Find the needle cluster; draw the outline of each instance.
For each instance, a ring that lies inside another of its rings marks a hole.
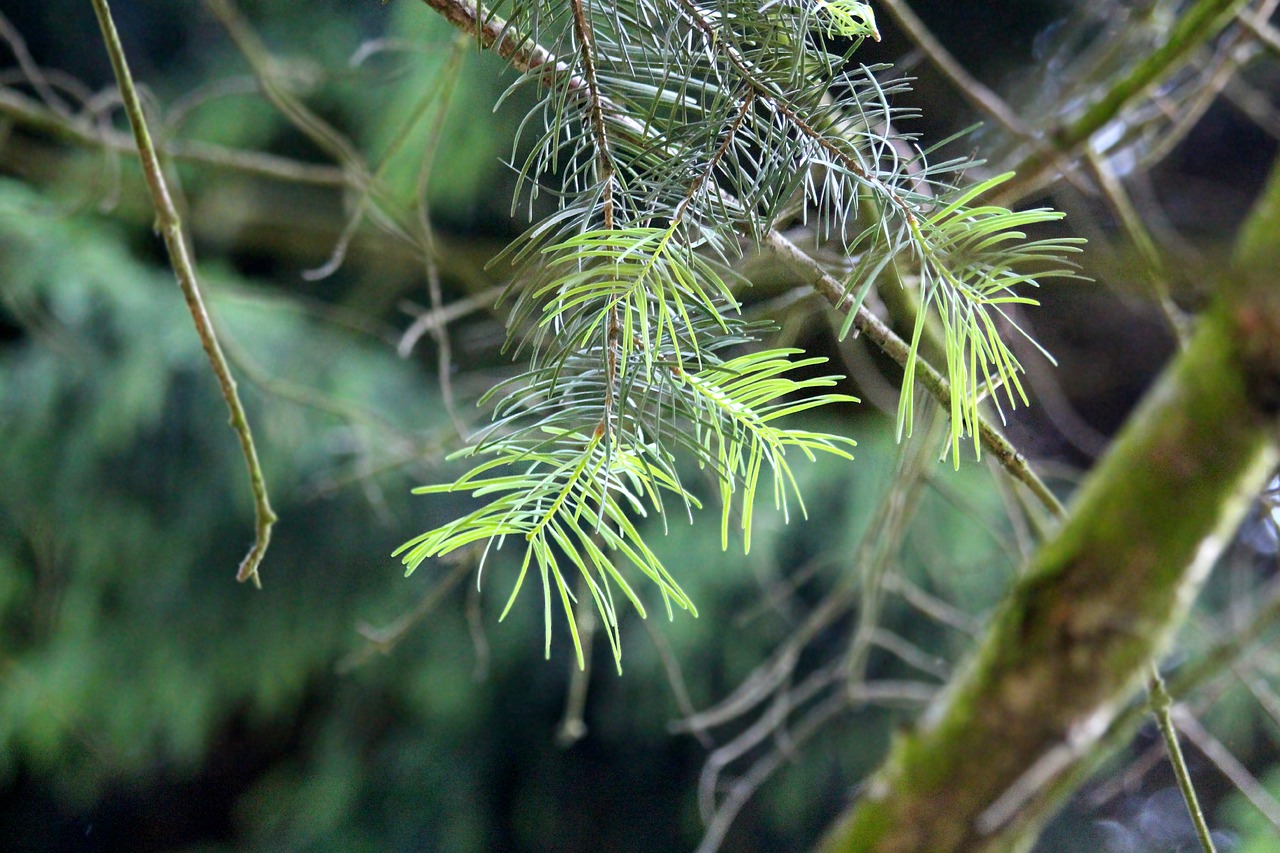
[[[896,126],[907,116],[889,101],[907,85],[855,60],[863,39],[880,37],[870,6],[847,0],[619,0],[508,0],[475,16],[482,25],[504,19],[502,35],[525,46],[514,55],[535,57],[512,87],[534,90],[537,103],[521,125],[518,200],[553,192],[557,210],[534,225],[506,254],[516,270],[511,288],[510,342],[528,370],[490,392],[493,420],[460,454],[475,465],[453,483],[423,487],[420,492],[465,491],[489,501],[467,515],[418,536],[397,551],[410,572],[427,559],[482,541],[488,551],[516,539],[525,550],[507,611],[534,566],[543,588],[548,651],[554,600],[563,608],[581,662],[574,589],[590,593],[619,660],[618,597],[646,612],[630,578],[645,577],[658,587],[667,605],[694,611],[693,604],[643,540],[636,518],[678,507],[691,516],[702,500],[681,474],[692,460],[718,484],[723,545],[735,525],[749,549],[755,497],[764,482],[782,512],[803,504],[789,464],[798,454],[850,456],[853,440],[786,425],[788,415],[854,399],[829,390],[840,377],[814,374],[821,360],[792,349],[760,349],[761,328],[740,318],[732,261],[782,224],[805,219],[849,256],[847,287],[858,303],[889,272],[916,287],[921,308],[903,388],[899,430],[910,433],[913,363],[927,322],[942,332],[953,393],[951,450],[958,462],[960,437],[977,433],[979,399],[1002,386],[1010,405],[1023,399],[1017,359],[1000,338],[1005,304],[1032,302],[1012,289],[1067,270],[1058,258],[1074,248],[1069,240],[1025,241],[1022,228],[1060,216],[1045,209],[1018,213],[975,202],[991,183],[958,192],[947,180],[966,163],[932,164]]]

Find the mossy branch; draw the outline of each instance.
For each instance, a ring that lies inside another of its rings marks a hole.
[[[824,851],[960,853],[1026,850],[1049,814],[1081,779],[1080,767],[1097,760],[1097,747],[1180,622],[1213,563],[1279,459],[1276,443],[1280,390],[1280,301],[1273,262],[1280,230],[1280,164],[1241,237],[1234,266],[1212,310],[1078,494],[1059,533],[1041,549],[1003,607],[968,668],[914,731],[899,739],[862,798],[821,845]]]
[[[272,527],[277,518],[270,505],[265,480],[258,458],[253,436],[232,375],[205,304],[183,232],[182,223],[172,199],[146,120],[107,1],[92,0],[136,143],[141,164],[156,213],[156,229],[161,233],[175,273],[202,344],[230,413],[230,423],[239,440],[248,470],[255,507],[255,542],[241,563],[236,577],[240,581],[250,580],[260,588],[258,569],[269,545]]]

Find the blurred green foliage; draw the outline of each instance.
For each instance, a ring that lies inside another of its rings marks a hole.
[[[0,201],[0,260],[5,270],[5,302],[30,333],[6,351],[0,377],[3,503],[7,535],[0,546],[8,564],[2,609],[11,662],[0,732],[29,748],[0,755],[35,762],[46,772],[55,767],[90,794],[106,773],[146,766],[158,751],[185,765],[200,758],[209,729],[229,705],[261,718],[296,703],[314,671],[350,644],[349,629],[362,596],[385,585],[368,568],[376,563],[378,541],[350,535],[318,548],[301,529],[282,530],[282,539],[296,538],[304,550],[276,564],[275,595],[255,596],[227,586],[224,568],[234,562],[248,523],[243,466],[186,310],[166,271],[133,260],[100,220],[62,220],[30,194],[6,183]],[[349,423],[296,406],[264,406],[260,395],[247,391],[262,438],[267,476],[286,507],[306,506],[317,485],[382,456],[385,437],[358,417],[363,408],[393,399],[399,403],[378,415],[431,429],[433,396],[412,369],[372,341],[351,339],[269,297],[246,300],[229,292],[216,303],[227,333],[273,376],[285,376],[353,409]],[[315,504],[336,519],[348,516],[356,534],[370,525],[372,511],[356,497]],[[73,740],[83,730],[108,744],[113,766],[104,769]],[[281,594],[305,577],[317,560],[325,566],[324,579]],[[323,593],[327,584],[356,594],[347,601]],[[306,643],[293,636],[299,624],[309,625]],[[112,689],[124,677],[134,689]]]
[[[490,651],[486,679],[477,681],[462,592],[446,600],[393,654],[339,675],[334,666],[362,644],[356,625],[390,623],[444,573],[427,571],[406,582],[387,555],[414,514],[449,511],[433,500],[407,498],[407,486],[437,459],[443,421],[437,393],[416,363],[402,361],[381,341],[354,333],[227,273],[205,276],[256,430],[281,521],[258,593],[231,578],[251,526],[242,462],[179,295],[166,271],[129,253],[118,230],[98,216],[64,217],[30,189],[0,183],[0,249],[5,313],[24,333],[0,347],[0,632],[0,770],[19,796],[0,810],[0,832],[57,847],[58,825],[31,823],[31,804],[52,797],[72,827],[94,821],[103,849],[128,849],[120,802],[160,807],[175,785],[213,790],[206,807],[225,801],[228,825],[206,837],[191,829],[172,838],[261,850],[512,849],[592,849],[635,850],[688,845],[700,832],[689,794],[703,753],[695,743],[666,731],[676,712],[656,649],[634,617],[625,624],[626,676],[598,673],[588,707],[589,738],[567,753],[551,742],[570,663],[565,641],[548,665],[538,655],[539,609],[532,599],[496,628],[493,602],[504,598],[515,566],[497,559],[486,575],[481,616]],[[812,519],[789,526],[765,512],[751,556],[720,552],[716,527],[678,523],[658,543],[704,615],[655,620],[687,676],[695,706],[705,707],[745,677],[794,626],[795,608],[857,569],[845,561],[891,478],[896,450],[873,421],[858,426],[860,460],[849,469],[804,467]],[[989,604],[1011,567],[996,531],[999,507],[981,470],[946,476],[950,498],[931,492],[922,505],[910,571],[921,585]],[[817,779],[866,771],[875,763],[893,714],[868,710],[849,728],[825,743],[814,761],[786,770],[750,823],[764,849],[782,849],[817,832],[839,794]],[[833,565],[796,591],[797,600],[741,620],[804,557]],[[244,380],[246,363],[272,380],[266,390]],[[906,608],[885,620],[912,631]],[[405,461],[409,464],[373,478],[361,473]],[[303,389],[330,406],[299,405]],[[367,497],[381,493],[389,519]]]

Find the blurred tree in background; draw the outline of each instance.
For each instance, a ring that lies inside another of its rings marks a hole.
[[[478,589],[473,552],[428,564],[406,581],[389,553],[407,537],[465,512],[465,497],[406,498],[409,488],[458,475],[444,457],[484,423],[473,402],[516,369],[504,353],[503,267],[485,265],[529,223],[525,209],[512,216],[516,128],[538,93],[508,87],[507,65],[420,2],[278,4],[126,3],[114,10],[191,240],[211,310],[250,417],[278,521],[258,592],[231,580],[253,531],[243,463],[163,251],[89,3],[24,4],[0,17],[7,52],[0,98],[0,846],[21,850],[790,850],[810,847],[885,758],[891,742],[964,668],[1000,604],[1028,587],[1024,570],[1057,523],[993,458],[938,464],[947,417],[920,392],[915,437],[898,445],[892,431],[902,372],[866,335],[840,339],[843,322],[775,252],[743,258],[745,314],[778,322],[778,341],[831,357],[865,405],[831,410],[810,424],[859,439],[855,463],[796,467],[810,515],[802,524],[760,505],[750,552],[722,551],[717,523],[646,520],[644,532],[700,613],[621,618],[625,676],[598,662],[582,673],[563,635],[541,661],[542,611],[531,593],[497,626],[517,564],[494,561]],[[858,48],[857,62],[893,62],[880,78],[919,77],[894,103],[923,112],[910,126],[926,146],[983,121],[946,150],[985,157],[966,182],[1019,168],[998,201],[1015,208],[1050,201],[1071,215],[1034,236],[1087,235],[1086,283],[1047,284],[1038,309],[1014,315],[1059,362],[1057,369],[1011,335],[1034,406],[1008,413],[1007,436],[1062,497],[1069,498],[1212,297],[1275,157],[1280,66],[1274,2],[1041,2],[990,6],[895,0],[874,5],[883,39]],[[1275,483],[1221,557],[1165,664],[1193,776],[1220,850],[1267,851],[1280,835],[1280,663],[1267,643],[1276,607]],[[1139,698],[1118,711],[1080,772],[1107,761],[1048,827],[1037,850],[1192,850],[1197,843],[1155,727]],[[871,291],[863,305],[911,336],[895,283]],[[841,257],[799,224],[786,234],[839,276]],[[1258,288],[1272,287],[1279,259],[1262,248]],[[1252,237],[1254,246],[1280,245],[1277,229]]]

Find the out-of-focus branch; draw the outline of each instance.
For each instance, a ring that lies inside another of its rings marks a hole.
[[[255,542],[239,567],[237,581],[251,580],[260,587],[258,569],[270,542],[271,529],[277,518],[270,505],[253,437],[236,386],[203,299],[193,263],[189,254],[181,223],[147,127],[145,115],[128,67],[126,57],[106,0],[92,0],[133,133],[143,170],[156,212],[156,228],[161,233],[186,302],[230,413],[231,425],[239,439],[248,470],[254,499],[256,519]]]
[[[1173,706],[1171,715],[1176,726],[1187,738],[1232,784],[1271,825],[1275,833],[1280,833],[1280,804],[1261,782],[1233,755],[1230,749],[1211,734],[1189,710],[1181,706]]]
[[[1129,105],[1176,72],[1194,51],[1215,37],[1235,19],[1249,0],[1199,0],[1180,17],[1165,42],[1113,85],[1081,114],[1049,134],[1047,147],[1033,151],[1015,167],[1016,177],[1002,185],[990,198],[993,203],[1008,206],[1044,185],[1051,177],[1058,157],[1075,155],[1096,133],[1118,117]]]
[[[1152,298],[1160,308],[1170,330],[1180,344],[1185,344],[1188,332],[1187,321],[1170,295],[1169,274],[1153,237],[1135,208],[1126,189],[1105,160],[1091,152],[1086,152],[1085,157],[1103,192],[1120,221],[1143,262],[1144,272],[1150,284]]]
[[[1240,18],[1241,23],[1269,50],[1276,56],[1280,56],[1280,31],[1268,23],[1265,16],[1261,15],[1242,14]]]
[[[904,0],[881,0],[881,4],[886,8],[905,32],[953,85],[977,109],[993,118],[1015,136],[1028,141],[1035,141],[1035,132],[997,94],[974,77],[951,55]]]
[[[167,158],[228,169],[253,176],[288,182],[320,186],[339,187],[346,185],[348,180],[340,168],[306,163],[267,153],[240,150],[202,141],[175,139],[153,145]],[[0,115],[27,129],[91,147],[102,147],[112,151],[136,156],[138,151],[135,141],[129,135],[109,130],[102,130],[81,119],[63,116],[37,101],[9,88],[0,88]]]

